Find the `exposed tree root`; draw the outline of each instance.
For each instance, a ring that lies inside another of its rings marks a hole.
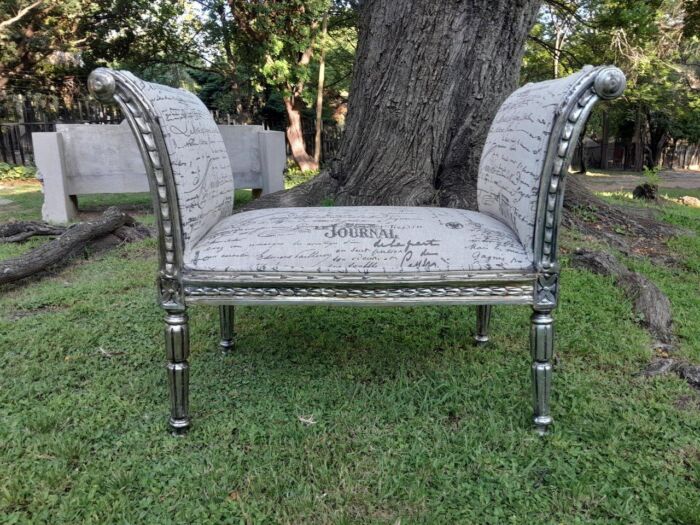
[[[696,390],[700,390],[700,366],[668,356],[675,349],[675,340],[672,329],[671,305],[668,297],[651,282],[639,273],[631,272],[621,264],[611,255],[604,252],[584,250],[577,250],[572,257],[572,266],[580,268],[584,268],[598,274],[611,276],[633,302],[633,311],[640,316],[642,325],[646,327],[654,339],[653,348],[661,357],[654,360],[639,374],[649,377],[670,373],[674,373]]]
[[[338,192],[339,186],[336,180],[332,178],[328,171],[323,171],[315,177],[293,188],[264,195],[251,201],[241,208],[234,210],[234,213],[260,209],[287,207],[310,207],[322,205],[325,199],[334,200]]]
[[[572,256],[571,260],[574,267],[586,269],[598,274],[611,276],[622,289],[627,297],[633,302],[633,310],[640,317],[640,321],[657,341],[656,347],[670,347],[673,342],[671,304],[667,296],[653,283],[641,274],[629,271],[626,267],[621,264],[609,253],[581,249],[576,251]]]
[[[125,242],[130,242],[150,236],[150,230],[139,224],[131,217],[125,214],[115,207],[111,207],[97,220],[77,224],[63,230],[60,236],[16,258],[0,261],[0,285],[18,281],[47,269],[63,265],[89,245],[104,249]]]
[[[700,390],[700,366],[677,360],[670,357],[655,359],[645,370],[639,374],[649,377],[670,373],[674,373],[687,382],[692,387],[697,390]]]

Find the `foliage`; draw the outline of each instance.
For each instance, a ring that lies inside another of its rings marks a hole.
[[[22,180],[35,179],[36,175],[36,168],[29,166],[17,165],[0,162],[0,181],[17,180]]]
[[[672,0],[656,0],[645,2],[626,0],[566,0],[552,2],[542,12],[539,20],[533,30],[524,62],[523,77],[527,82],[551,78],[553,61],[557,58],[555,51],[557,30],[566,21],[564,26],[565,38],[559,56],[562,74],[577,70],[584,64],[616,64],[624,70],[628,78],[628,87],[622,100],[613,104],[609,113],[612,131],[629,138],[635,134],[635,126],[645,125],[652,163],[657,164],[664,146],[676,140],[700,141],[700,38],[695,26],[700,3],[694,1]]]
[[[303,115],[316,100],[315,81],[318,73],[316,57],[325,49],[326,77],[324,120],[342,120],[342,111],[335,111],[346,102],[357,33],[356,2],[337,0],[287,0],[280,2],[251,2],[244,0],[67,0],[0,0],[0,90],[25,93],[50,91],[65,98],[67,105],[84,86],[87,73],[98,64],[130,69],[145,78],[199,92],[209,107],[234,115],[237,122],[267,122],[280,129],[285,125],[284,97],[290,97]],[[655,157],[666,144],[681,140],[700,142],[700,39],[699,35],[700,1],[696,0],[550,0],[545,2],[540,18],[533,29],[524,60],[523,81],[537,81],[572,72],[585,64],[615,63],[624,68],[630,83],[624,99],[608,106],[610,128],[617,136],[633,137],[641,119],[650,138],[649,143]],[[325,13],[329,15],[329,32],[324,39],[319,28]],[[592,133],[601,125],[598,112],[591,122]]]
[[[653,186],[658,186],[661,179],[659,174],[661,169],[655,166],[650,168],[645,166],[643,170],[643,173],[647,183]]]
[[[162,362],[162,313],[153,301],[156,241],[148,239],[84,261],[24,287],[4,290],[0,298],[0,347],[6,380],[0,390],[0,510],[4,522],[99,523],[260,523],[693,523],[700,514],[697,499],[700,466],[698,394],[674,376],[646,379],[635,374],[651,359],[646,333],[635,324],[630,305],[609,279],[565,267],[557,329],[558,355],[553,407],[557,425],[551,437],[539,439],[529,428],[529,365],[527,308],[495,308],[493,342],[487,350],[473,348],[468,337],[476,319],[472,308],[452,307],[377,309],[237,307],[237,350],[226,358],[217,353],[217,308],[192,307],[192,409],[197,419],[190,435],[176,440],[166,432],[167,388]],[[637,263],[671,297],[681,339],[680,358],[700,360],[700,306],[688,290],[697,288],[699,274],[682,266],[671,269]],[[24,218],[38,218],[41,196],[34,185],[29,193],[15,186],[2,196],[14,200]],[[700,231],[698,210],[669,205],[669,219]],[[679,261],[700,261],[700,244],[679,245]],[[26,247],[3,245],[0,258]],[[569,249],[583,241],[567,240]]]
[[[5,89],[11,80],[15,87],[22,86],[37,89],[42,85],[35,80],[51,71],[61,72],[75,68],[79,61],[78,51],[85,36],[79,30],[82,18],[93,10],[94,3],[88,0],[70,0],[66,1],[48,0],[44,1],[24,0],[0,0],[0,91]]]
[[[319,171],[302,171],[296,164],[290,162],[289,161],[284,173],[285,185],[286,188],[291,188],[305,182],[318,175]]]
[[[70,106],[72,97],[83,90],[88,71],[99,65],[129,68],[141,74],[160,64],[177,64],[192,55],[190,43],[192,39],[191,28],[192,10],[189,2],[182,0],[133,1],[117,0],[0,0],[0,91],[19,93],[52,93],[63,97]]]

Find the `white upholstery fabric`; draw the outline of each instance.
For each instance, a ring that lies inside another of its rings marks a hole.
[[[524,85],[509,96],[500,108],[491,126],[482,154],[479,170],[477,196],[479,211],[495,217],[509,225],[517,234],[532,259],[533,253],[534,228],[539,187],[551,132],[556,116],[581,77],[590,67],[568,77],[550,81]]]
[[[511,229],[492,217],[476,212],[456,209],[417,207],[317,207],[313,208],[282,208],[244,212],[224,219],[202,238],[192,250],[185,253],[185,267],[196,270],[246,272],[360,272],[365,273],[388,272],[427,272],[487,270],[512,270],[531,269],[532,261]]]
[[[146,82],[127,72],[122,72],[128,75],[151,104],[159,118],[170,160],[176,186],[185,250],[192,246],[213,226],[232,213],[234,185],[232,172],[225,146],[217,125],[200,99],[193,94],[183,90]]]

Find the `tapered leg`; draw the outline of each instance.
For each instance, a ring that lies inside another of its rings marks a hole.
[[[553,318],[550,311],[543,312],[535,311],[531,319],[531,350],[533,363],[532,369],[534,423],[537,431],[541,434],[546,434],[549,426],[553,422],[550,412],[550,399],[552,375],[552,363],[554,344],[554,331]]]
[[[474,339],[477,345],[485,345],[489,340],[489,327],[492,307],[489,305],[479,305],[477,308],[477,324]]]
[[[221,337],[219,345],[222,352],[227,353],[233,349],[234,345],[234,306],[230,305],[219,306],[220,318],[220,325]]]
[[[169,425],[174,432],[179,433],[186,431],[190,425],[188,400],[189,394],[189,366],[188,362],[189,348],[189,334],[187,313],[183,311],[167,311],[165,318],[165,335],[167,363],[167,371],[169,386],[171,411],[169,421]]]

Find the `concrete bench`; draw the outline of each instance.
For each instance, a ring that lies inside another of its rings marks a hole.
[[[37,132],[32,134],[39,177],[44,183],[44,204],[42,208],[42,216],[45,221],[60,223],[68,222],[74,219],[77,213],[77,195],[112,193],[136,193],[149,191],[149,183],[137,143],[127,121],[125,121],[117,125],[57,124],[55,132]],[[223,139],[236,188],[259,190],[262,194],[284,189],[283,171],[286,163],[285,139],[283,132],[265,130],[262,126],[245,126],[219,125],[219,131]]]
[[[559,291],[557,245],[565,179],[577,139],[596,101],[618,97],[625,88],[625,76],[615,67],[587,67],[572,76],[519,88],[503,103],[493,122],[483,151],[478,178],[478,211],[424,207],[330,207],[267,209],[233,214],[233,179],[224,140],[203,104],[193,94],[143,81],[129,73],[98,68],[89,77],[89,89],[101,102],[117,101],[129,121],[150,178],[160,241],[159,301],[165,312],[165,344],[171,408],[169,423],[173,431],[183,431],[191,425],[188,406],[189,348],[188,308],[192,305],[219,305],[222,350],[233,348],[234,305],[293,304],[375,305],[477,305],[476,342],[487,342],[491,308],[493,304],[528,305],[533,309],[530,332],[534,421],[537,430],[544,433],[552,422],[549,405],[554,343],[553,316]]]

